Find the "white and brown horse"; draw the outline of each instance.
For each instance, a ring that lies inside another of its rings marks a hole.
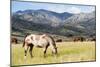
[[[45,34],[41,35],[29,34],[31,35],[27,35],[25,36],[23,46],[25,50],[25,57],[26,57],[29,46],[30,47],[29,51],[32,58],[33,57],[32,52],[33,46],[41,48],[43,48],[44,53],[44,57],[46,57],[46,52],[48,47],[50,46],[50,47],[52,51],[52,53],[56,55],[57,53],[57,49],[54,39],[50,36]]]

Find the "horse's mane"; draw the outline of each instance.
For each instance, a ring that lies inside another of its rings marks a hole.
[[[50,37],[55,48],[56,48],[56,46],[55,41],[53,37],[49,35],[46,36]]]

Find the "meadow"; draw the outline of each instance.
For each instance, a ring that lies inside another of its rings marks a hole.
[[[67,62],[65,63],[74,62],[78,62],[91,61],[95,61],[96,59],[96,55],[95,51],[96,53],[95,49],[96,51],[95,46],[96,48],[95,43],[96,42],[58,42],[60,43],[56,43],[58,48],[58,53],[57,57],[52,56],[52,54],[50,48],[48,48],[46,58],[43,57],[43,48],[38,48],[34,47],[33,50],[33,56],[35,57],[31,58],[29,52],[27,53],[27,57],[28,58],[24,59],[24,48],[22,48],[22,44],[15,44],[17,45],[11,44],[11,66],[22,65],[30,65],[41,64],[45,64],[58,63],[62,63]]]

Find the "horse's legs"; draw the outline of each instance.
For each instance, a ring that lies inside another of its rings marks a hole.
[[[43,52],[44,50],[44,57],[46,57],[46,52],[49,45],[48,45],[44,48]]]
[[[32,59],[33,55],[32,54],[33,44],[30,44],[30,50],[29,51]]]
[[[27,53],[29,46],[28,47],[26,43],[25,46],[25,59],[27,54]]]

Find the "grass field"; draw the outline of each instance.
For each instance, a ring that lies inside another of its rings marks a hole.
[[[57,43],[58,51],[58,56],[56,57],[52,56],[52,54],[50,48],[48,48],[47,52],[47,56],[45,59],[43,56],[43,49],[41,48],[33,48],[33,52],[34,58],[33,56],[32,60],[28,51],[27,57],[28,58],[24,59],[24,47],[23,49],[21,45],[23,44],[12,45],[11,48],[12,46],[11,50],[12,48],[11,55],[11,60],[12,66],[17,65],[22,65],[37,64],[41,64],[56,63],[70,62],[74,62],[87,61],[93,61],[97,60],[95,58],[95,42],[60,42],[62,43]]]

